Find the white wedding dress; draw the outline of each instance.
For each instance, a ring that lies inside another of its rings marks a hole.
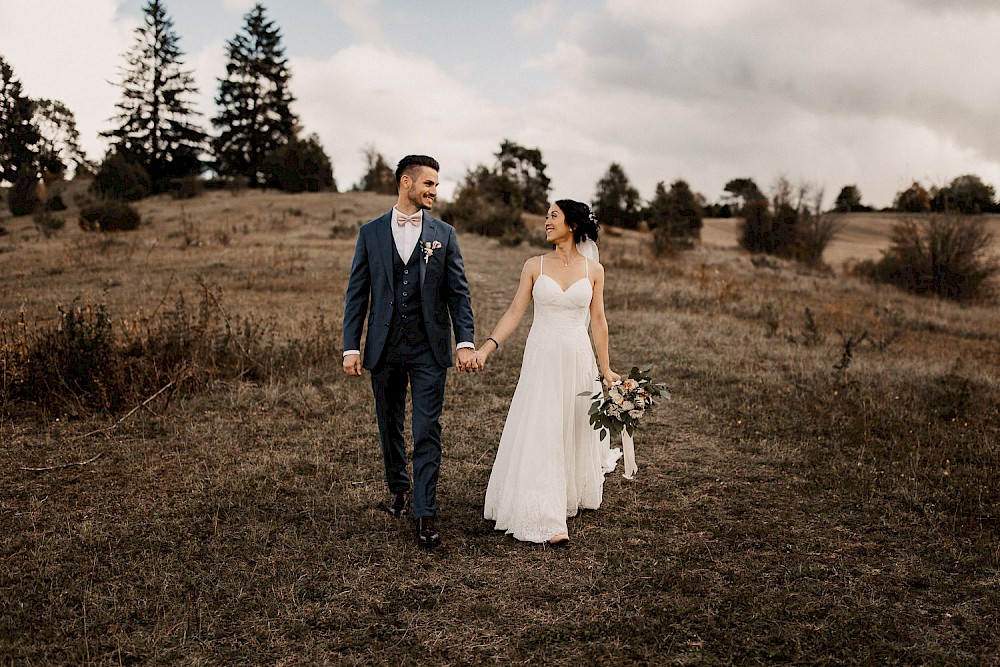
[[[563,290],[554,279],[544,274],[544,259],[540,275],[533,286],[534,318],[525,346],[520,376],[513,396],[485,496],[484,518],[497,522],[495,527],[522,541],[543,542],[567,532],[567,517],[575,516],[580,508],[597,509],[602,503],[604,475],[614,469],[621,450],[609,448],[608,440],[601,440],[589,422],[590,397],[578,394],[599,392],[598,370],[588,331],[590,306],[593,290],[588,274]]]

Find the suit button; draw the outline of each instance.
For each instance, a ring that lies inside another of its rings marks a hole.
[[[408,285],[408,281],[406,280],[404,280],[403,283],[404,285]]]
[[[409,272],[407,268],[405,271],[404,269],[404,274],[408,274]]]
[[[401,295],[404,297],[408,296],[409,295],[405,292]]]

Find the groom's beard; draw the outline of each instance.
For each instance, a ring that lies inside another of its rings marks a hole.
[[[431,204],[424,203],[424,200],[416,186],[412,186],[407,193],[407,200],[419,210],[431,210],[433,203],[433,199],[431,200]]]

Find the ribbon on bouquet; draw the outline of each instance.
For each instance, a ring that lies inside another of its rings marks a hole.
[[[632,435],[628,433],[627,429],[623,428],[621,433],[622,437],[623,458],[624,468],[623,476],[627,479],[633,479],[637,471],[637,466],[635,458],[634,443]]]

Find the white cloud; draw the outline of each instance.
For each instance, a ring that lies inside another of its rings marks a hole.
[[[222,0],[222,3],[225,8],[232,11],[238,12],[242,14],[245,13],[254,7],[258,0]]]
[[[74,113],[83,148],[91,159],[102,158],[106,143],[96,135],[109,127],[106,120],[114,114],[119,90],[112,84],[118,81],[122,55],[131,44],[138,19],[117,14],[119,0],[91,0],[85,3],[74,0],[48,0],[44,2],[20,0],[0,4],[0,42],[2,53],[22,83],[25,94],[35,98],[49,98],[61,101]]]
[[[713,199],[727,178],[751,175],[763,186],[777,174],[825,182],[830,198],[844,183],[858,183],[868,198],[883,206],[920,171],[937,171],[942,181],[972,170],[989,179],[1000,175],[1000,139],[991,120],[1000,101],[1000,84],[989,68],[976,65],[1000,59],[1000,12],[965,12],[942,15],[908,9],[902,0],[874,4],[860,0],[831,3],[801,3],[794,0],[764,0],[750,4],[733,0],[684,0],[652,4],[641,0],[609,0],[602,11],[581,19],[544,61],[562,82],[549,100],[577,110],[570,121],[578,132],[600,137],[607,151],[602,170],[617,154],[628,153],[635,162],[621,161],[647,197],[655,181],[684,176]]]
[[[511,20],[511,24],[515,35],[522,37],[534,37],[542,33],[550,27],[559,10],[559,0],[544,0],[538,4],[514,14]]]
[[[351,28],[356,40],[363,42],[379,43],[385,40],[381,24],[377,14],[378,0],[327,0],[328,4],[334,9],[340,19]]]
[[[297,100],[293,109],[299,115],[306,133],[316,132],[333,159],[338,185],[343,189],[358,181],[363,173],[364,163],[361,151],[366,144],[373,144],[391,162],[411,153],[424,153],[436,157],[442,165],[442,195],[447,197],[474,160],[487,160],[503,137],[492,130],[511,126],[512,121],[506,112],[483,98],[477,91],[459,82],[432,61],[369,44],[347,47],[326,61],[298,58],[290,61],[293,72],[292,87]],[[400,72],[408,72],[406,80],[400,79]]]

